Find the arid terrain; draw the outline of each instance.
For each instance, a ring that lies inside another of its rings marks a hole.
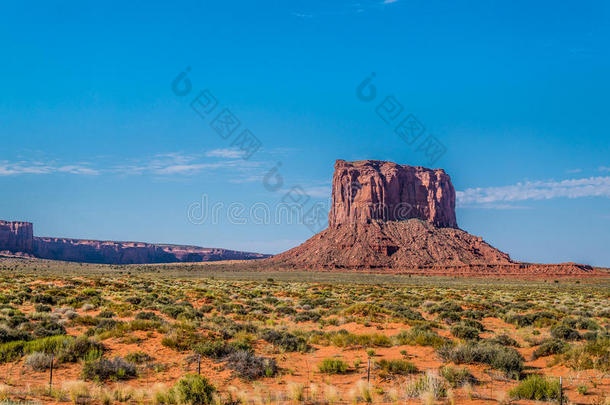
[[[304,403],[315,404],[356,403],[534,403],[528,397],[557,402],[560,376],[564,403],[607,404],[610,391],[610,278],[525,280],[519,279],[427,277],[385,274],[242,271],[241,263],[136,265],[95,265],[17,258],[0,258],[0,396],[3,400],[51,403],[133,403],[170,404],[193,401],[194,392],[215,403]],[[200,372],[211,385],[197,388],[188,375]],[[49,387],[51,358],[53,362],[53,379]]]

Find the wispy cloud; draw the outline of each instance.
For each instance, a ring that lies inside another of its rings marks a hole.
[[[59,165],[52,163],[46,163],[35,161],[31,162],[27,161],[12,162],[4,161],[0,161],[0,176],[11,176],[28,174],[35,175],[46,175],[56,173],[62,173],[84,175],[96,175],[100,173],[99,170],[83,165]]]
[[[599,171],[604,172],[610,172],[610,167],[606,166],[600,166],[598,169]]]
[[[456,192],[458,206],[462,207],[475,205],[479,206],[488,205],[491,207],[495,204],[501,203],[500,207],[510,202],[532,200],[542,200],[560,198],[603,197],[610,197],[610,176],[599,176],[576,179],[569,179],[558,181],[530,181],[513,185],[496,187],[478,188],[469,188],[465,190]]]
[[[216,149],[206,152],[204,156],[211,157],[226,158],[235,159],[240,158],[244,155],[243,151],[236,148],[225,148],[223,149]]]
[[[0,177],[27,175],[51,175],[56,174],[85,175],[89,176],[101,175],[140,176],[146,175],[158,177],[183,176],[190,176],[206,172],[212,172],[227,171],[227,181],[238,182],[253,182],[261,179],[263,175],[264,162],[242,160],[240,151],[236,149],[217,149],[199,154],[187,154],[181,152],[158,154],[148,158],[132,159],[126,159],[119,164],[114,161],[107,162],[113,157],[107,157],[90,162],[74,164],[70,163],[60,164],[53,161],[30,161],[24,160],[16,162],[0,161]]]

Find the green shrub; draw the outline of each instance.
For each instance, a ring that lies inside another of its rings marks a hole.
[[[135,319],[139,320],[143,320],[160,321],[161,319],[160,317],[153,312],[140,312],[135,315]]]
[[[16,341],[0,344],[0,363],[16,360],[27,354],[38,352],[50,354],[52,353],[56,354],[66,347],[73,338],[63,335],[59,335],[28,341]]]
[[[306,341],[303,337],[298,337],[292,334],[287,332],[270,330],[267,330],[262,333],[262,339],[263,339],[286,352],[306,352],[309,348],[309,347]]]
[[[152,361],[153,357],[145,353],[140,351],[135,351],[137,352],[132,352],[126,355],[125,358],[126,361],[136,364],[140,364]]]
[[[319,313],[311,311],[304,311],[296,314],[294,318],[294,321],[298,323],[300,322],[304,322],[311,321],[316,322],[322,317]]]
[[[452,335],[460,339],[475,340],[479,340],[479,331],[472,327],[461,324],[458,324],[451,327],[451,331]]]
[[[573,340],[577,340],[581,338],[580,334],[574,329],[570,327],[562,324],[552,327],[550,331],[552,336],[558,339]]]
[[[416,366],[412,363],[404,360],[397,359],[391,360],[382,359],[375,364],[384,372],[388,374],[399,375],[406,375],[414,373],[418,371]]]
[[[213,395],[216,389],[213,385],[209,383],[207,379],[197,374],[187,374],[174,384],[174,390],[178,398],[179,403],[193,405],[203,405],[212,403]]]
[[[18,340],[24,341],[31,340],[32,336],[27,331],[17,330],[13,328],[15,327],[8,328],[3,325],[0,328],[0,343],[5,343],[15,341],[20,341]]]
[[[440,347],[448,344],[448,340],[440,336],[435,331],[416,328],[414,328],[408,331],[403,331],[393,337],[397,345],[410,345],[425,346]]]
[[[348,368],[348,364],[341,359],[327,358],[321,362],[318,366],[319,371],[326,374],[345,374]]]
[[[183,351],[190,350],[194,347],[198,340],[197,335],[193,332],[182,329],[173,329],[171,332],[162,338],[161,343],[162,345],[173,349],[179,351]]]
[[[524,327],[533,325],[539,327],[548,326],[554,322],[557,318],[554,314],[547,311],[538,312],[520,315],[518,314],[514,314],[505,316],[504,319],[506,322],[514,324],[520,327]]]
[[[563,353],[568,349],[569,345],[563,341],[559,339],[547,339],[540,344],[533,352],[533,359],[535,359],[546,356]]]
[[[505,334],[501,334],[503,335],[498,335],[486,340],[487,342],[494,343],[504,346],[520,347],[517,341],[509,336]]]
[[[530,375],[517,386],[509,391],[509,396],[514,399],[541,400],[555,400],[559,398],[560,388],[558,379],[545,378],[538,375]]]
[[[235,351],[233,347],[225,342],[221,340],[215,340],[213,341],[207,341],[199,343],[195,346],[193,350],[197,353],[203,356],[215,359],[219,359],[224,357],[234,352]]]
[[[101,357],[105,349],[103,344],[87,338],[86,336],[81,336],[70,341],[58,354],[57,358],[58,362],[75,362],[79,360],[93,360]]]
[[[45,320],[36,324],[33,333],[37,338],[41,338],[59,335],[65,335],[66,331],[64,326],[54,321],[50,320]]]

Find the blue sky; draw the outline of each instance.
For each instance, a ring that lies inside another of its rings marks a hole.
[[[442,167],[450,174],[458,194],[458,223],[463,229],[480,236],[518,260],[541,262],[574,261],[610,267],[610,175],[608,106],[610,59],[610,11],[604,2],[473,2],[396,1],[190,2],[15,2],[4,4],[0,16],[0,138],[0,219],[34,221],[36,235],[178,243],[276,253],[296,245],[312,235],[310,227],[274,216],[278,203],[296,186],[305,209],[327,203],[334,160],[383,159],[405,164]],[[394,132],[396,124],[411,113],[426,131],[410,145]],[[226,108],[241,124],[226,140],[213,129],[211,123]],[[190,103],[204,91],[216,101],[211,113],[197,115]],[[237,140],[246,128],[261,144],[247,160]],[[372,72],[376,98],[369,102],[357,97],[356,89]],[[188,67],[189,93],[180,97],[172,90],[172,81]],[[378,106],[389,110],[387,96],[400,114],[388,124],[379,116]],[[431,158],[419,144],[433,138],[445,153]],[[203,207],[217,212],[205,218]],[[265,209],[272,214],[270,219],[260,217]]]

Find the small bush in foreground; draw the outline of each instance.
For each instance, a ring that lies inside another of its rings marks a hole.
[[[197,374],[187,374],[174,385],[174,389],[178,398],[179,404],[200,405],[210,404],[212,401],[214,392],[217,390],[213,385],[209,383],[207,379]]]
[[[520,382],[518,386],[509,391],[510,397],[514,399],[543,400],[554,400],[559,398],[559,392],[560,390],[559,381],[556,379],[545,378],[538,375],[531,375],[521,382]]]
[[[318,366],[319,371],[326,374],[344,374],[347,372],[348,366],[345,362],[340,359],[326,358],[321,362]]]

